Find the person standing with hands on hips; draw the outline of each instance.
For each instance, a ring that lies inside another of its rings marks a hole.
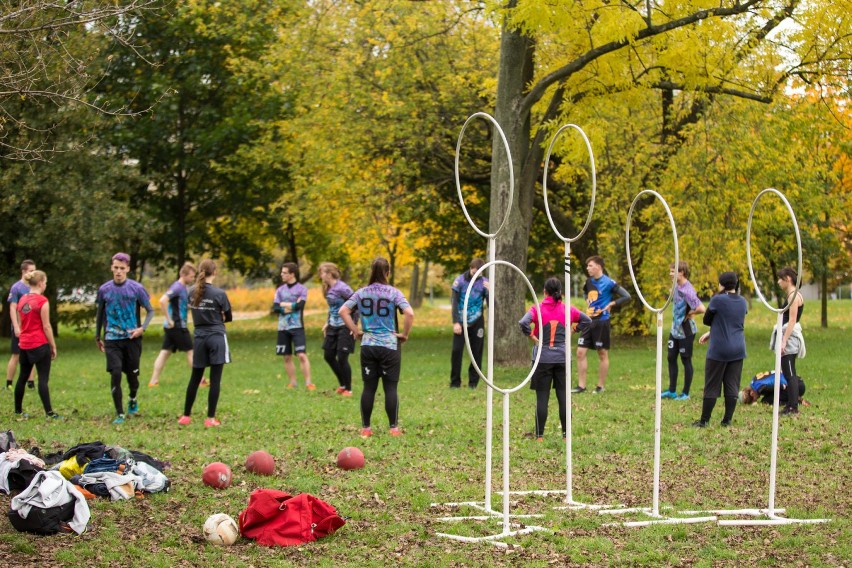
[[[586,313],[592,319],[591,324],[581,334],[578,340],[577,359],[578,386],[571,391],[575,393],[586,392],[586,387],[588,367],[587,352],[590,348],[597,351],[599,359],[599,378],[594,393],[599,394],[604,391],[609,365],[609,357],[611,326],[610,318],[612,309],[629,301],[631,297],[627,291],[604,273],[604,259],[599,256],[590,256],[585,263],[589,277],[584,284],[584,293],[588,307]]]
[[[97,308],[95,341],[99,349],[106,354],[107,370],[111,378],[111,391],[116,413],[113,424],[122,424],[126,417],[123,406],[121,383],[122,372],[126,375],[130,392],[126,415],[135,415],[139,408],[136,398],[139,386],[139,371],[142,348],[142,337],[154,314],[148,292],[141,284],[127,277],[130,263],[130,256],[122,251],[112,256],[111,265],[113,279],[100,287],[97,294],[96,304]],[[146,309],[146,319],[140,323],[140,306]],[[104,341],[100,340],[102,329],[104,333]]]
[[[471,280],[476,271],[484,265],[484,261],[480,258],[474,258],[471,262],[468,270],[459,275],[454,281],[452,287],[451,307],[453,326],[453,337],[451,363],[451,377],[450,388],[461,388],[461,371],[463,354],[465,342],[463,331],[463,326],[467,327],[473,360],[481,369],[484,343],[484,310],[488,302],[489,284],[487,278],[481,277],[475,283],[471,284]],[[468,368],[468,386],[472,389],[477,388],[479,377],[472,362]],[[464,300],[469,288],[470,292],[467,312],[463,314],[464,308]]]
[[[693,348],[697,327],[692,316],[704,313],[706,309],[689,280],[689,268],[687,262],[679,261],[677,268],[677,282],[672,302],[673,318],[668,343],[668,355],[669,389],[661,394],[661,398],[668,398],[678,400],[688,400],[694,372],[692,361]],[[679,356],[684,366],[684,381],[682,393],[677,395],[678,361]],[[673,264],[670,268],[673,277],[675,268]]]
[[[371,416],[379,381],[381,379],[385,396],[385,407],[392,437],[402,435],[398,422],[399,401],[397,391],[401,368],[401,345],[408,339],[414,320],[414,311],[402,292],[389,284],[390,266],[386,259],[379,257],[374,260],[371,266],[369,285],[356,291],[338,311],[348,329],[357,337],[362,339],[360,358],[364,389],[361,396],[362,438],[372,436]],[[397,332],[396,318],[397,309],[403,313],[403,332]],[[352,317],[352,312],[356,308],[359,314],[363,331],[359,330]]]

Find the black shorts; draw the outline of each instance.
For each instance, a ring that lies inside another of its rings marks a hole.
[[[560,390],[564,391],[566,387],[565,363],[539,363],[537,368],[530,381],[530,389],[538,391],[549,391],[551,387],[556,390]]]
[[[138,373],[139,369],[142,349],[142,337],[133,339],[111,340],[104,341],[104,345],[107,363],[106,371],[110,373],[117,372],[122,372],[127,374]]]
[[[304,328],[299,328],[288,330],[279,330],[276,350],[276,354],[281,355],[291,355],[294,353],[306,353],[306,338]]]
[[[401,353],[399,349],[395,350],[379,346],[362,346],[360,351],[361,369],[362,379],[365,381],[377,381],[380,377],[386,381],[395,382],[399,381],[401,366]]]
[[[350,332],[345,326],[341,327],[334,327],[330,326],[326,328],[326,333],[322,347],[324,351],[331,351],[350,354],[354,352],[355,346],[355,339]]]
[[[16,336],[12,330],[11,339],[11,345],[10,343],[11,350],[11,354],[15,355],[19,355],[21,351],[19,345],[19,337]]]
[[[596,350],[608,350],[610,347],[610,332],[611,326],[609,318],[605,320],[595,319],[581,333],[577,344],[579,348],[584,348]]]
[[[691,358],[693,353],[693,348],[695,339],[695,335],[690,335],[681,339],[675,338],[670,335],[668,341],[668,352],[670,357],[675,356],[673,352],[678,354],[684,358]]]
[[[193,349],[193,339],[188,329],[184,328],[164,328],[165,333],[161,349],[174,353],[178,351],[187,352]]]
[[[215,333],[215,334],[199,337],[195,337],[193,349],[193,368],[202,368],[230,363],[231,359],[226,335],[223,333]]]
[[[725,398],[737,397],[739,393],[743,364],[743,359],[732,361],[719,361],[707,358],[705,361],[705,384],[703,398],[718,398],[721,394],[723,385]]]

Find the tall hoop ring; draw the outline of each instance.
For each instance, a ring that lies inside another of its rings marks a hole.
[[[758,202],[763,195],[768,193],[772,193],[778,196],[784,203],[789,213],[793,223],[797,246],[797,272],[796,291],[800,289],[802,274],[802,249],[800,231],[796,216],[791,205],[785,196],[779,190],[772,188],[768,188],[761,191],[756,197],[752,204],[748,219],[747,230],[747,258],[750,278],[754,284],[757,293],[762,303],[773,312],[778,313],[782,313],[789,309],[789,305],[781,308],[775,308],[767,301],[760,288],[754,273],[751,251],[751,239],[753,216]]]
[[[677,282],[677,267],[679,260],[678,238],[675,223],[670,209],[666,201],[660,194],[655,191],[646,189],[637,194],[632,203],[629,210],[626,223],[626,251],[629,270],[633,285],[641,301],[646,308],[654,313],[660,313],[666,309],[673,297]],[[630,231],[632,214],[638,201],[644,194],[652,195],[661,202],[664,207],[671,225],[674,245],[674,263],[675,269],[672,279],[672,285],[668,296],[665,302],[661,307],[657,308],[650,305],[642,294],[635,276],[633,266],[630,249]]]
[[[590,142],[584,131],[578,126],[574,124],[568,124],[561,127],[554,135],[548,147],[544,163],[543,178],[543,195],[546,213],[550,225],[558,238],[564,242],[569,243],[577,241],[587,230],[591,222],[595,204],[596,194],[596,170],[594,156]],[[574,128],[579,132],[585,143],[588,151],[590,162],[592,177],[592,191],[590,207],[585,223],[579,233],[575,236],[571,238],[565,237],[560,233],[552,217],[549,206],[547,187],[547,180],[548,168],[552,151],[556,141],[562,132],[569,128]]]
[[[456,186],[458,195],[463,212],[468,222],[474,230],[479,235],[488,239],[493,239],[498,235],[504,226],[509,216],[511,210],[514,194],[514,172],[510,148],[505,135],[502,129],[496,120],[490,114],[483,112],[476,112],[469,117],[465,122],[459,134],[455,155],[455,161],[454,170]],[[509,196],[506,211],[501,222],[494,233],[487,233],[481,230],[475,223],[471,217],[465,205],[460,180],[459,171],[460,151],[463,138],[466,129],[471,121],[477,118],[483,118],[491,122],[503,141],[509,167]]]
[[[532,284],[523,272],[513,264],[502,260],[495,260],[487,263],[480,267],[471,279],[465,294],[462,314],[468,314],[468,305],[471,291],[474,283],[486,269],[493,265],[503,265],[511,268],[521,275],[529,290],[534,300],[535,305],[537,309],[538,321],[538,329],[542,330],[543,324],[540,304]],[[468,329],[467,325],[462,325],[466,348],[471,360],[471,364],[474,368],[482,380],[490,387],[496,391],[505,394],[510,394],[522,388],[530,381],[538,366],[542,350],[540,345],[536,351],[536,355],[531,369],[529,373],[523,381],[515,387],[508,389],[502,389],[491,382],[482,372],[473,355],[470,344]],[[571,347],[566,345],[566,349]]]

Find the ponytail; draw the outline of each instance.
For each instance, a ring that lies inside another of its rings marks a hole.
[[[546,295],[554,299],[558,303],[562,298],[562,285],[560,281],[555,277],[549,277],[545,283],[544,288]]]
[[[198,271],[196,278],[195,287],[191,303],[191,307],[198,307],[203,296],[207,285],[206,280],[209,277],[216,274],[217,268],[215,263],[209,259],[205,259],[199,264]]]

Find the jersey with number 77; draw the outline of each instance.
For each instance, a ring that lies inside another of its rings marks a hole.
[[[351,310],[357,308],[361,318],[361,323],[364,334],[362,341],[362,346],[379,346],[397,350],[396,323],[396,310],[402,311],[411,306],[401,292],[394,287],[386,284],[375,283],[358,290],[343,304]]]

